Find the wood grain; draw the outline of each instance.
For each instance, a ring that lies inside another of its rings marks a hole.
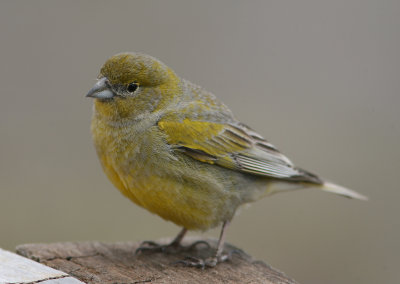
[[[242,251],[226,243],[225,252],[234,252],[229,261],[219,264],[214,268],[201,269],[184,266],[175,262],[183,259],[187,256],[198,257],[208,257],[212,255],[217,241],[206,239],[210,246],[200,245],[193,249],[189,250],[166,253],[145,252],[135,255],[135,250],[139,247],[139,243],[125,242],[116,243],[86,242],[41,244],[25,244],[17,247],[17,253],[64,272],[86,283],[122,284],[133,283],[241,283],[294,284],[298,283],[261,261],[257,261]],[[189,238],[182,244],[187,245],[198,239]],[[168,243],[170,239],[163,239],[158,243]]]

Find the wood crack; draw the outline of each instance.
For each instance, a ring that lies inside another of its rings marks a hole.
[[[70,277],[72,276],[68,275],[59,275],[61,276],[50,277],[43,279],[38,280],[30,282],[21,282],[11,283],[14,284],[33,284],[40,283],[45,281],[54,280]]]

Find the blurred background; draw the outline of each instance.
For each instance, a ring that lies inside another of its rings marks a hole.
[[[0,34],[1,42],[0,63],[0,247],[11,250],[22,243],[90,240],[113,241],[136,241],[176,235],[180,228],[136,206],[118,192],[103,174],[92,144],[89,128],[93,101],[84,97],[93,84],[101,66],[109,56],[122,51],[139,51],[155,56],[174,69],[179,75],[206,88],[230,106],[237,118],[258,131],[300,166],[369,196],[370,202],[355,201],[312,190],[278,195],[258,201],[235,218],[228,232],[228,241],[281,270],[302,283],[399,283],[400,225],[399,219],[400,111],[400,1],[356,0],[320,1],[96,1],[0,1]],[[217,236],[220,229],[206,232],[204,236]]]

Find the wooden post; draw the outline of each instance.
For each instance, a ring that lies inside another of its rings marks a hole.
[[[242,251],[228,244],[225,245],[225,252],[235,251],[229,261],[219,264],[214,268],[199,269],[176,264],[176,262],[188,256],[197,257],[207,257],[213,254],[217,241],[206,239],[210,246],[200,245],[193,249],[169,254],[165,253],[143,252],[137,255],[133,254],[141,243],[124,242],[116,243],[86,242],[41,244],[29,244],[17,246],[17,253],[53,268],[62,271],[75,278],[86,283],[118,284],[137,283],[242,283],[293,284],[297,283],[284,274],[261,261],[257,261]],[[198,239],[188,238],[183,244],[188,245]],[[168,243],[170,239],[163,239],[158,243]]]

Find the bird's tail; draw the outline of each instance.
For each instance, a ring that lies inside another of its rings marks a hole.
[[[350,198],[362,200],[368,200],[368,197],[365,196],[354,191],[338,185],[328,182],[324,182],[324,183],[321,187],[322,190],[328,192],[329,192],[340,195]]]

